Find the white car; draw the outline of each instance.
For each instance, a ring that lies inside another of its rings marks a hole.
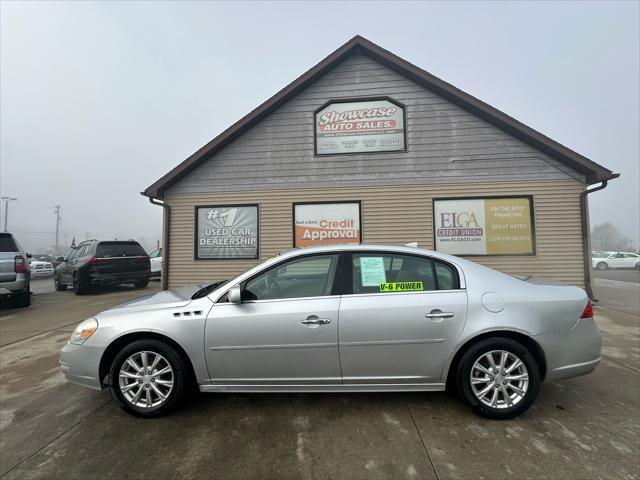
[[[52,263],[44,261],[39,260],[32,258],[30,261],[31,278],[42,277],[46,277],[53,276],[54,272]]]
[[[151,270],[151,278],[160,278],[162,271],[162,248],[160,247],[155,249],[149,254],[150,258]]]
[[[594,269],[603,270],[611,268],[633,268],[640,269],[640,255],[632,252],[596,252],[592,257],[592,266]]]

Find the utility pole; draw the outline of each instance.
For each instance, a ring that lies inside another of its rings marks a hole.
[[[59,251],[59,227],[61,219],[60,214],[60,210],[61,206],[60,205],[56,205],[54,211],[56,215],[56,228],[55,249],[57,255]]]
[[[18,198],[10,197],[1,197],[1,198],[5,203],[5,211],[4,228],[4,232],[7,232],[7,227],[8,211],[9,203],[12,201],[16,201],[17,199]]]

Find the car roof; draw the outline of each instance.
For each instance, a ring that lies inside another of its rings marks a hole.
[[[420,255],[426,255],[448,261],[453,262],[459,262],[461,258],[439,252],[418,247],[402,245],[376,244],[364,244],[341,244],[321,246],[315,246],[296,248],[286,251],[281,254],[282,257],[292,257],[305,254],[316,253],[350,251],[374,251]]]

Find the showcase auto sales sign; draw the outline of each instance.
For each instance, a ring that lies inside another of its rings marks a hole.
[[[374,100],[357,102],[337,102],[331,103],[317,112],[315,116],[316,152],[318,155],[351,153],[405,150],[405,139],[404,108],[388,100]]]

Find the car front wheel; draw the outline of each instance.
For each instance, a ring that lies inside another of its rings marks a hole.
[[[112,396],[118,405],[130,414],[141,417],[156,417],[166,414],[176,407],[183,398],[185,394],[186,367],[181,357],[172,347],[158,340],[151,339],[135,341],[124,347],[116,356],[111,367],[109,381]]]
[[[457,383],[459,392],[465,401],[479,414],[485,417],[495,419],[507,419],[515,417],[526,411],[536,399],[541,383],[538,365],[530,352],[525,346],[512,339],[496,337],[483,340],[472,346],[465,352],[459,364],[457,374]]]
[[[599,270],[606,270],[608,268],[608,264],[605,262],[599,262],[596,267]]]

